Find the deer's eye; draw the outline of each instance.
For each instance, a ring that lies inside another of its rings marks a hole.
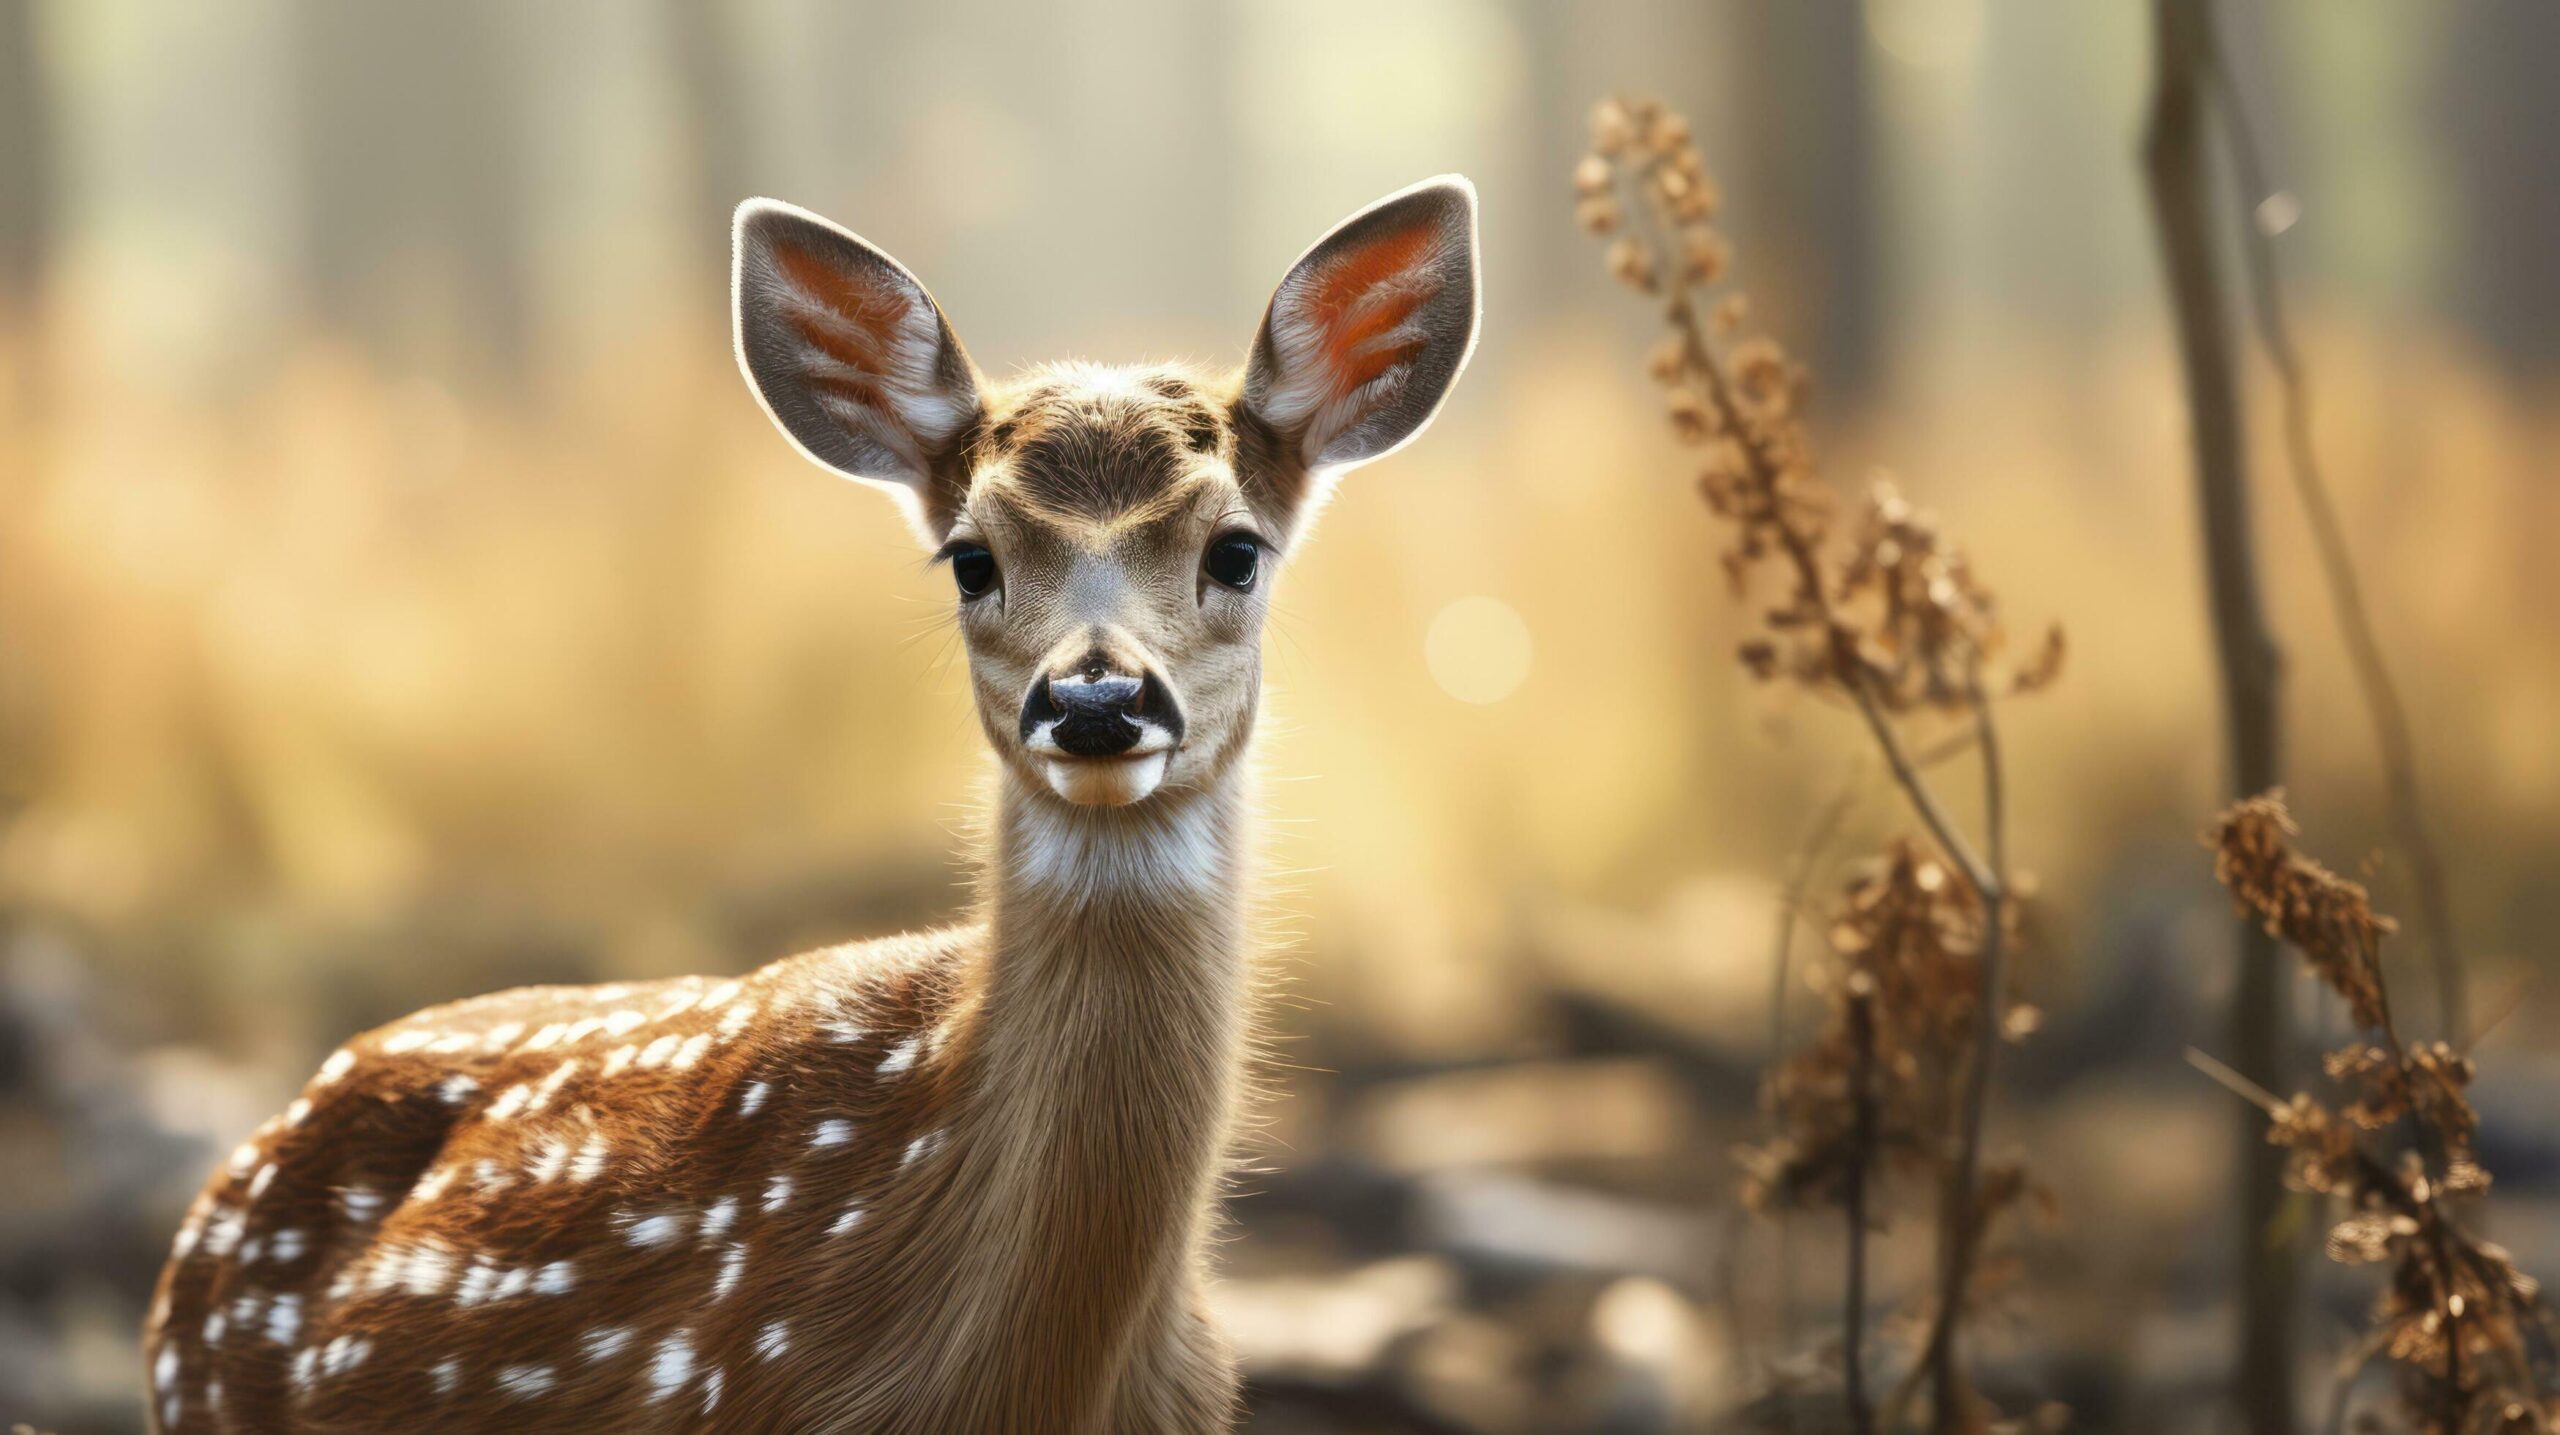
[[[1209,548],[1202,563],[1209,577],[1230,588],[1240,591],[1249,590],[1257,579],[1262,549],[1261,543],[1249,535],[1233,534],[1217,539]]]
[[[949,551],[948,556],[956,587],[964,599],[976,599],[991,591],[997,582],[998,571],[994,555],[985,547],[969,544],[956,544]]]

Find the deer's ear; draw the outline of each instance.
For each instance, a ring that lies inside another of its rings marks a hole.
[[[743,373],[772,420],[809,457],[841,474],[889,487],[922,531],[936,535],[956,510],[966,483],[947,464],[981,415],[981,392],[975,370],[928,292],[902,265],[862,239],[806,211],[773,200],[751,199],[735,215],[732,297],[737,355]]]
[[[1254,415],[1293,442],[1309,470],[1341,469],[1385,455],[1419,433],[1434,416],[1473,349],[1479,315],[1475,191],[1466,179],[1452,175],[1429,180],[1391,196],[1344,221],[1298,259],[1275,293],[1252,350],[1242,399]]]

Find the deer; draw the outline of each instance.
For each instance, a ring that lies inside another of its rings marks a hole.
[[[995,761],[968,912],[961,924],[795,954],[745,974],[525,988],[434,1006],[349,1040],[212,1174],[180,1224],[143,1332],[150,1428],[162,1432],[652,1431],[1197,1432],[1231,1428],[1240,1376],[1205,1296],[1253,1038],[1253,771],[1262,635],[1274,586],[1341,473],[1395,451],[1429,426],[1473,351],[1479,320],[1476,195],[1466,179],[1444,175],[1393,194],[1343,221],[1285,271],[1238,371],[1062,362],[995,384],[974,365],[928,290],[884,250],[801,208],[757,198],[735,212],[731,279],[735,358],[758,404],[802,456],[888,494],[949,577],[975,711]]]

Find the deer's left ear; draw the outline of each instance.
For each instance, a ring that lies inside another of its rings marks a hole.
[[[1423,182],[1380,201],[1340,224],[1298,260],[1277,289],[1254,344],[1244,385],[1243,405],[1293,445],[1308,470],[1342,469],[1382,456],[1416,436],[1433,418],[1473,349],[1479,316],[1475,192],[1468,180],[1452,174]]]

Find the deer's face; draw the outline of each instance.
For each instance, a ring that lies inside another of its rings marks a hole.
[[[1349,219],[1297,261],[1273,298],[1242,376],[1216,381],[1171,368],[1049,367],[1001,389],[984,383],[925,290],[887,255],[811,214],[763,200],[738,212],[734,293],[740,363],[770,415],[808,456],[839,472],[888,487],[951,576],[980,719],[998,755],[1030,785],[1074,805],[1119,806],[1210,782],[1238,758],[1258,707],[1261,626],[1285,556],[1337,473],[1397,448],[1426,426],[1472,349],[1476,317],[1473,189],[1446,178],[1405,191]]]

